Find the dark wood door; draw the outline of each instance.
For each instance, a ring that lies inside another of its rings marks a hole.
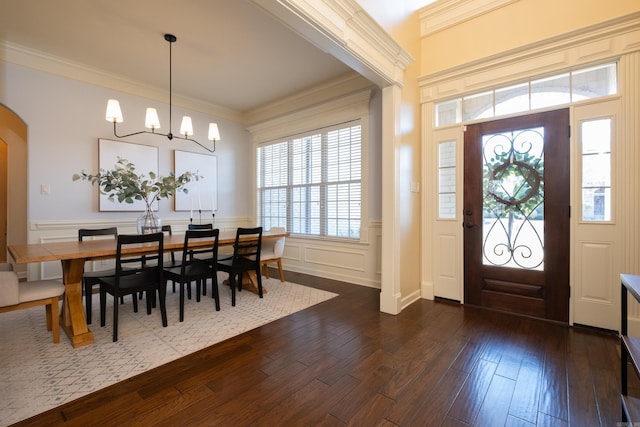
[[[569,109],[481,123],[467,126],[464,139],[464,251],[465,303],[505,311],[568,323],[569,305],[569,222],[570,218],[569,193],[570,184],[569,129]]]

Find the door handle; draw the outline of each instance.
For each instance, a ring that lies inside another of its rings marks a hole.
[[[475,224],[471,222],[466,222],[466,224],[463,220],[462,227],[464,228],[468,228],[468,229],[472,228],[477,224]]]

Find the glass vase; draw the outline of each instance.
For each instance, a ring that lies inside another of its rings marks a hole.
[[[157,215],[148,207],[145,214],[141,216],[137,219],[137,234],[147,234],[159,232],[162,230],[161,218]]]

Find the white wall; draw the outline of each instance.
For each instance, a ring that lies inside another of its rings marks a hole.
[[[116,98],[120,100],[125,122],[120,125],[119,134],[144,130],[144,114],[147,106],[157,107],[160,117],[161,131],[168,132],[168,106],[104,88],[56,76],[5,62],[0,62],[0,101],[17,114],[27,123],[29,132],[28,215],[30,221],[55,220],[73,221],[135,218],[140,215],[134,212],[98,212],[98,189],[85,182],[72,182],[72,175],[83,170],[93,173],[98,172],[98,138],[116,139],[113,135],[111,124],[104,119],[107,98]],[[186,111],[173,106],[173,132],[178,133],[181,117],[185,114],[192,116],[195,134],[193,138],[206,143],[207,124],[211,121],[218,123],[222,140],[217,142],[219,210],[216,217],[250,217],[253,177],[246,172],[250,169],[252,150],[250,136],[241,125],[192,111]],[[164,175],[173,171],[173,149],[206,153],[201,148],[191,142],[150,135],[137,135],[123,140],[127,142],[159,146],[159,172]],[[164,218],[183,218],[189,213],[173,211],[173,200],[160,201],[160,215]],[[41,184],[50,185],[50,195],[40,195]]]
[[[135,232],[135,220],[142,212],[100,212],[98,206],[98,189],[83,181],[72,181],[73,174],[85,170],[91,173],[98,172],[98,138],[118,140],[113,135],[113,126],[104,119],[107,99],[119,98],[125,122],[118,126],[121,134],[143,130],[145,109],[149,106],[157,108],[163,133],[168,132],[168,105],[87,83],[62,77],[0,60],[0,101],[24,120],[28,126],[28,243],[76,240],[79,227],[117,226],[121,233]],[[368,221],[363,224],[363,231],[368,237],[368,243],[358,243],[321,239],[289,238],[283,261],[284,269],[380,288],[381,190],[380,93],[375,91],[370,104],[369,185]],[[195,139],[206,143],[207,124],[211,121],[218,122],[222,138],[216,145],[218,172],[218,208],[215,226],[225,230],[255,224],[254,204],[255,186],[252,137],[244,126],[234,122],[173,106],[173,132],[177,133],[182,115],[187,114],[193,118]],[[173,172],[173,150],[205,152],[194,143],[150,135],[138,135],[127,138],[123,141],[159,147],[159,174]],[[173,211],[173,200],[161,200],[159,215],[179,233],[187,227],[189,213]],[[27,275],[29,279],[61,277],[60,262],[49,262],[29,265]],[[48,185],[51,193],[43,196],[40,191],[41,185]]]

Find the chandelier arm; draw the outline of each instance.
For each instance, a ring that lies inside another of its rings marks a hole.
[[[213,153],[214,151],[215,153],[215,140],[213,140],[213,150],[212,150],[199,142],[193,139],[174,135],[173,138],[176,138],[185,140],[193,142],[200,146],[209,152]]]
[[[213,150],[193,139],[184,136],[174,135],[172,132],[172,103],[173,99],[172,68],[172,44],[176,42],[177,38],[171,34],[165,34],[164,38],[169,44],[169,133],[163,133],[155,132],[155,130],[152,126],[152,131],[147,131],[145,130],[124,135],[118,135],[117,131],[116,118],[118,116],[120,121],[122,121],[122,117],[119,106],[116,99],[115,101],[117,109],[118,110],[110,115],[109,107],[111,103],[108,103],[107,114],[107,119],[109,122],[113,116],[113,134],[118,138],[125,138],[131,136],[142,134],[152,134],[167,137],[170,141],[174,138],[176,138],[190,141],[195,143],[210,153],[214,153],[216,149],[215,139],[212,139],[213,143]],[[216,133],[219,135],[216,128]]]
[[[157,132],[143,131],[134,132],[129,134],[123,135],[118,135],[116,128],[116,122],[114,122],[114,128],[113,132],[116,137],[119,138],[125,138],[127,137],[146,133],[156,135],[164,136],[170,139],[169,134],[165,134]]]

